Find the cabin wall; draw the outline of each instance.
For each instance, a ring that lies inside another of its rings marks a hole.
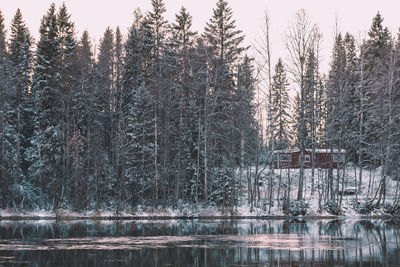
[[[298,152],[282,152],[278,153],[278,161],[274,161],[274,168],[280,169],[279,168],[285,169],[290,168],[292,168],[296,169],[300,168],[300,151],[296,151]],[[330,153],[316,153],[315,156],[315,168],[321,168],[326,169],[330,167]],[[312,168],[312,152],[310,151],[306,151],[305,150],[304,155],[309,155],[310,158],[310,162],[304,162],[304,168]],[[291,161],[279,161],[280,157],[280,155],[291,155]],[[332,164],[332,168],[336,168],[341,167],[343,166],[343,162],[339,163],[337,162],[333,162]],[[344,156],[343,152],[342,154],[341,152],[342,157]]]

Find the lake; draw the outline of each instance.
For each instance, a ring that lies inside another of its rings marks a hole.
[[[335,266],[339,265],[356,266],[399,266],[400,262],[400,228],[385,220],[362,219],[310,220],[258,220],[254,219],[232,220],[202,220],[182,220],[94,221],[88,220],[66,221],[0,221],[0,266],[179,266]]]

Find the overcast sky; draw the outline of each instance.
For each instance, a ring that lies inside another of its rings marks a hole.
[[[301,8],[305,9],[311,18],[313,23],[318,24],[323,34],[323,60],[322,65],[323,71],[327,72],[333,40],[335,17],[339,17],[339,30],[344,32],[348,31],[357,37],[364,37],[370,27],[373,16],[379,11],[384,19],[384,23],[392,33],[397,33],[400,25],[400,0],[334,0],[328,1],[322,0],[228,0],[229,5],[232,9],[238,27],[246,34],[246,44],[252,44],[261,30],[265,10],[268,9],[271,20],[271,32],[273,64],[277,63],[277,58],[287,56],[283,44],[283,34],[295,12]],[[132,21],[134,9],[138,7],[145,12],[151,8],[151,0],[64,0],[75,24],[78,37],[84,30],[88,30],[91,36],[98,40],[102,35],[107,26],[115,27],[119,26],[125,36]],[[38,31],[41,19],[53,2],[59,7],[63,1],[59,0],[1,0],[0,9],[5,17],[6,24],[8,28],[17,8],[21,9],[24,18],[33,36],[38,40]],[[212,10],[215,6],[217,0],[165,0],[167,10],[166,17],[169,21],[173,21],[181,6],[185,6],[193,17],[193,28],[202,33],[206,21],[212,16]]]

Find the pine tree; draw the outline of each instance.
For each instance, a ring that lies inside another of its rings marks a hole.
[[[380,133],[381,128],[378,123],[385,121],[378,117],[381,113],[378,108],[382,106],[383,87],[387,87],[385,79],[385,75],[388,71],[388,67],[391,48],[391,37],[388,28],[383,26],[383,19],[379,12],[373,19],[371,27],[368,33],[369,38],[365,44],[364,64],[363,68],[364,76],[364,99],[365,110],[363,110],[365,130],[368,131],[368,136],[364,141],[368,146],[367,151],[371,151],[373,153],[368,153],[367,159],[374,160],[379,160],[380,155],[372,151],[378,148]]]
[[[72,114],[71,118],[74,131],[81,135],[86,136],[88,130],[88,113],[92,105],[88,98],[94,98],[94,90],[92,89],[93,77],[93,57],[92,48],[88,31],[84,31],[80,40],[76,46],[76,50],[73,61],[73,66],[75,70],[76,89],[72,92],[71,100]]]
[[[74,24],[71,20],[64,2],[57,13],[57,21],[58,29],[57,36],[59,48],[60,49],[59,62],[60,68],[58,74],[60,77],[59,89],[61,93],[62,117],[62,124],[61,126],[63,142],[63,160],[62,165],[63,179],[62,184],[63,200],[69,201],[74,199],[76,195],[69,185],[75,182],[71,180],[72,164],[72,155],[69,144],[74,141],[79,134],[73,131],[73,122],[71,121],[73,108],[72,105],[72,96],[78,89],[74,64],[77,42],[74,35]]]
[[[94,184],[96,210],[100,209],[102,205],[104,205],[109,201],[113,194],[109,194],[115,183],[115,170],[112,164],[112,123],[115,106],[114,83],[114,70],[115,48],[114,35],[112,30],[109,26],[105,31],[103,37],[100,41],[98,58],[95,67],[95,75],[96,97],[94,111],[95,116],[93,119],[95,124],[93,140],[94,155],[97,160],[95,163]]]
[[[289,83],[286,74],[284,66],[282,61],[279,57],[277,65],[275,67],[275,73],[273,77],[272,91],[273,115],[273,120],[275,124],[273,128],[275,129],[274,135],[275,149],[285,149],[289,147],[291,142],[289,130],[289,125],[291,120],[289,112],[289,104],[290,106],[288,90]]]
[[[371,70],[372,82],[370,83],[371,101],[372,106],[371,113],[368,124],[372,128],[367,139],[370,146],[369,153],[370,157],[381,164],[381,178],[379,186],[379,193],[376,205],[379,206],[381,202],[385,204],[387,180],[389,175],[392,150],[394,149],[392,142],[393,138],[392,134],[393,126],[393,105],[394,101],[393,94],[394,63],[393,58],[393,44],[390,32],[387,27],[383,27],[383,19],[379,13],[374,17],[370,31],[368,32],[369,38],[367,42],[371,51],[370,58],[370,63],[374,64]]]
[[[27,157],[32,163],[28,171],[30,175],[35,182],[42,190],[44,194],[44,198],[41,204],[41,208],[58,208],[62,196],[63,170],[59,163],[63,161],[64,151],[62,125],[62,93],[59,86],[61,82],[59,73],[60,69],[60,48],[58,34],[57,18],[54,4],[52,4],[47,13],[42,19],[40,29],[40,39],[38,43],[35,56],[36,60],[33,77],[32,92],[35,102],[35,134],[31,141],[32,146],[27,152]]]
[[[34,129],[33,120],[34,120],[33,111],[33,99],[30,92],[32,64],[31,37],[28,29],[23,21],[21,11],[18,9],[11,23],[11,33],[9,45],[10,71],[10,82],[11,93],[9,101],[10,105],[9,119],[9,123],[12,124],[15,131],[15,138],[16,142],[15,147],[17,151],[17,161],[14,166],[19,170],[14,175],[14,182],[12,188],[14,205],[24,207],[24,201],[28,202],[28,205],[37,205],[31,202],[37,199],[37,195],[30,191],[35,190],[26,175],[30,163],[25,157],[25,151],[29,148]]]
[[[125,169],[124,174],[125,178],[126,192],[130,200],[129,202],[133,208],[140,204],[150,205],[145,196],[149,196],[153,193],[154,177],[154,115],[153,111],[154,99],[150,90],[146,89],[147,63],[148,57],[145,36],[146,30],[141,26],[142,22],[141,13],[137,10],[135,13],[135,19],[129,31],[127,40],[125,44],[125,51],[123,75],[123,96],[122,108],[125,137],[123,141],[123,153],[125,160]]]
[[[172,25],[174,37],[177,43],[176,45],[182,50],[182,53],[188,53],[188,49],[192,44],[193,46],[193,37],[197,34],[191,30],[192,24],[192,16],[187,12],[186,8],[182,7],[181,8],[179,12],[179,13],[175,15],[176,19],[175,18],[175,23]]]
[[[98,93],[99,98],[98,107],[101,114],[104,125],[104,130],[102,133],[104,136],[104,142],[105,148],[109,156],[111,155],[111,114],[115,107],[114,100],[115,97],[113,92],[114,88],[113,80],[114,76],[114,35],[112,30],[109,26],[105,31],[103,37],[100,42],[98,59],[96,64],[97,86]]]
[[[255,89],[256,81],[254,77],[254,67],[252,63],[252,59],[246,55],[238,67],[237,80],[237,88],[234,93],[234,109],[233,114],[234,118],[234,126],[236,130],[233,137],[234,142],[234,159],[239,168],[239,175],[237,181],[234,181],[235,186],[233,196],[230,196],[235,204],[241,196],[244,177],[244,170],[246,166],[250,166],[254,159],[258,149],[257,142],[258,142],[257,129],[258,125],[255,119],[255,106],[253,102],[255,94]]]
[[[148,12],[142,22],[144,34],[144,41],[143,45],[146,56],[145,61],[147,65],[145,82],[147,90],[150,90],[154,102],[153,105],[154,153],[154,168],[153,173],[154,177],[153,181],[154,183],[153,206],[159,206],[159,192],[163,190],[164,204],[166,195],[165,184],[166,180],[165,173],[165,164],[162,157],[166,160],[166,156],[162,154],[163,143],[165,148],[167,136],[161,136],[161,134],[169,134],[165,131],[161,132],[162,128],[166,129],[168,126],[167,121],[168,113],[162,110],[167,102],[167,97],[168,89],[164,88],[165,77],[162,75],[165,64],[163,64],[163,56],[166,51],[166,27],[167,21],[163,18],[166,11],[164,2],[161,0],[152,0],[152,11]],[[164,168],[160,170],[160,166]],[[161,174],[165,177],[160,177]]]
[[[343,118],[345,127],[344,130],[343,146],[346,151],[346,160],[356,163],[358,161],[357,157],[358,143],[358,132],[359,126],[358,121],[359,117],[358,115],[359,99],[357,95],[357,87],[359,83],[359,73],[358,69],[359,65],[359,61],[357,57],[357,54],[354,37],[347,32],[344,38],[344,46],[346,53],[346,65],[345,82],[344,101],[344,105],[343,110],[344,114]]]
[[[209,192],[210,184],[209,179],[210,173],[209,164],[209,133],[211,132],[209,120],[210,120],[209,97],[209,69],[207,68],[209,57],[209,55],[214,55],[211,47],[206,44],[204,38],[198,37],[193,51],[191,65],[191,71],[193,80],[190,87],[192,95],[190,102],[190,106],[194,113],[192,119],[193,128],[192,129],[193,140],[192,142],[195,147],[192,151],[192,155],[195,159],[195,165],[193,165],[194,175],[190,177],[187,189],[189,199],[199,202],[202,193],[204,201],[205,202],[209,201]]]
[[[316,60],[315,56],[314,51],[310,49],[308,53],[307,61],[306,66],[304,96],[305,108],[305,119],[304,117],[306,130],[305,139],[305,147],[309,149],[309,148],[315,144],[315,127],[314,123],[316,122],[315,117],[315,93],[317,89],[318,82],[316,64]]]
[[[392,179],[399,180],[400,161],[396,160],[400,157],[400,150],[398,149],[400,146],[400,132],[398,128],[400,121],[400,33],[397,33],[397,37],[393,49],[393,56],[392,60],[393,64],[392,87],[391,97],[392,101],[392,122],[387,126],[390,126],[390,134],[389,136],[392,146],[390,150],[390,157],[391,159],[388,165],[387,163],[388,171],[388,175],[390,175]],[[398,194],[396,197],[398,202]]]
[[[72,181],[70,191],[76,193],[72,200],[73,208],[79,211],[89,207],[89,199],[94,197],[90,195],[89,184],[93,175],[94,162],[98,161],[93,152],[93,139],[95,124],[93,118],[96,118],[95,107],[94,103],[96,99],[94,89],[93,91],[94,83],[93,71],[94,63],[92,48],[88,32],[84,31],[80,40],[77,44],[74,56],[73,68],[75,69],[75,75],[76,87],[71,96],[71,122],[73,134],[68,143],[71,168],[71,177]]]
[[[175,179],[173,205],[176,206],[177,201],[181,198],[183,189],[191,183],[190,187],[196,192],[194,199],[198,201],[198,194],[200,182],[200,177],[197,177],[196,166],[197,155],[192,152],[196,150],[194,136],[197,132],[197,123],[194,119],[196,112],[196,107],[193,98],[192,88],[193,84],[193,79],[190,73],[192,67],[194,38],[196,33],[191,31],[192,21],[192,17],[183,6],[175,17],[177,18],[172,26],[173,31],[172,47],[177,53],[176,57],[177,61],[178,72],[176,77],[175,104],[172,111],[173,122],[175,126],[176,132],[174,139],[176,150],[175,156],[171,165],[176,166],[172,174]]]
[[[381,181],[380,182],[378,199],[376,205],[379,205],[381,201],[385,202],[387,174],[386,162],[388,143],[388,129],[387,125],[391,117],[391,112],[388,112],[388,102],[391,90],[390,77],[393,73],[392,64],[392,42],[390,33],[387,27],[383,27],[383,17],[378,13],[373,19],[370,31],[368,33],[369,39],[364,42],[362,49],[362,55],[360,55],[362,63],[361,69],[362,73],[360,81],[363,90],[360,93],[362,122],[360,128],[360,139],[362,153],[361,164],[367,160],[373,164],[382,165]]]
[[[326,148],[326,119],[327,115],[326,106],[326,78],[324,74],[320,79],[316,94],[316,108],[317,106],[316,113],[317,126],[316,131],[316,140],[317,148]]]
[[[112,127],[111,126],[112,132],[113,144],[112,157],[113,167],[116,174],[115,197],[117,200],[117,212],[119,212],[121,203],[126,199],[126,195],[122,193],[124,193],[123,188],[125,181],[123,173],[124,173],[124,160],[122,152],[123,146],[123,119],[122,115],[123,94],[122,90],[123,76],[123,70],[124,64],[123,59],[124,55],[123,42],[123,38],[119,27],[117,27],[115,34],[115,64],[114,73],[115,71],[114,80],[114,113]]]
[[[20,166],[25,174],[29,165],[24,156],[24,153],[29,145],[30,139],[33,133],[33,116],[32,112],[33,104],[29,89],[31,85],[32,58],[31,43],[31,37],[28,29],[22,19],[21,11],[18,8],[11,25],[11,37],[9,46],[11,67],[12,69],[12,85],[14,86],[15,100],[15,113],[14,121],[17,122],[16,128],[18,137],[18,145],[17,145],[20,157]]]
[[[6,34],[4,22],[4,17],[0,11],[0,179],[1,201],[1,207],[5,207],[10,206],[12,198],[10,187],[14,182],[14,178],[20,179],[21,175],[18,169],[19,155],[18,150],[15,149],[17,142],[15,128],[12,124],[10,126],[10,119],[12,119],[12,107],[15,103],[13,97],[12,90],[10,90],[10,81],[9,77],[10,65],[7,50]]]
[[[240,30],[236,30],[235,21],[232,17],[232,11],[227,2],[223,0],[219,0],[216,7],[213,11],[213,15],[209,22],[207,22],[204,34],[209,46],[215,52],[210,59],[209,65],[210,69],[209,73],[213,73],[213,77],[208,77],[210,81],[212,104],[207,111],[210,115],[210,129],[214,129],[210,135],[210,155],[215,169],[213,173],[219,177],[230,177],[232,189],[235,183],[234,160],[234,143],[233,138],[235,133],[233,115],[233,97],[236,84],[233,78],[235,64],[241,54],[246,49],[241,45],[244,38]],[[220,183],[213,183],[213,188],[216,190]],[[232,207],[234,203],[225,203],[223,204]],[[220,176],[221,172],[227,175]],[[231,139],[231,143],[226,141]],[[219,179],[212,179],[215,181]]]
[[[303,199],[304,175],[304,158],[303,154],[305,149],[312,149],[313,166],[312,168],[311,183],[312,193],[314,189],[314,176],[315,150],[317,146],[317,127],[319,123],[317,115],[317,101],[318,87],[320,83],[320,79],[318,71],[318,60],[316,57],[316,47],[310,47],[307,53],[307,57],[305,61],[305,65],[304,76],[302,80],[303,88],[299,95],[296,112],[299,112],[296,114],[297,138],[297,144],[302,152],[300,159],[300,174],[298,190],[298,200]]]
[[[341,147],[341,140],[343,140],[344,122],[343,120],[344,116],[343,112],[344,110],[344,95],[346,84],[346,52],[341,34],[340,33],[336,36],[332,56],[331,67],[328,80],[327,87],[327,132],[328,148],[332,149]],[[335,192],[333,185],[332,155],[331,154],[329,173],[329,191],[331,200],[333,200]],[[337,180],[337,189],[339,185]]]

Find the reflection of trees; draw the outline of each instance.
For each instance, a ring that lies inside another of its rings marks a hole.
[[[357,247],[355,257],[355,261],[360,262],[366,262],[370,261],[376,263],[378,262],[384,266],[399,262],[399,235],[400,231],[398,226],[389,226],[381,220],[361,220],[354,224],[353,229],[354,235],[361,241],[357,243]]]
[[[361,265],[370,263],[388,265],[400,262],[399,249],[400,231],[398,226],[387,224],[380,220],[366,220],[352,221],[338,220],[305,221],[293,220],[250,220],[236,221],[232,220],[208,221],[203,220],[161,221],[96,221],[74,221],[60,222],[50,221],[46,223],[26,222],[0,222],[0,239],[5,240],[14,239],[35,240],[61,238],[119,236],[191,236],[204,235],[211,236],[208,241],[196,239],[181,246],[170,244],[164,248],[153,249],[145,248],[137,250],[97,251],[35,251],[21,251],[16,254],[21,261],[33,259],[40,265],[47,261],[52,262],[62,259],[69,263],[64,266],[81,266],[94,264],[94,259],[103,263],[101,259],[110,260],[101,265],[115,266],[111,260],[120,260],[122,265],[126,262],[135,262],[135,266],[150,266],[168,264],[175,266],[186,266],[192,264],[198,266],[213,266],[257,264],[284,265],[323,265],[328,262],[340,265],[350,265],[354,264]],[[311,247],[315,249],[298,250],[278,249],[267,247],[248,246],[251,241],[251,236],[263,234],[267,239],[269,234],[280,235],[299,236],[298,242],[301,247]],[[243,241],[225,241],[219,238],[226,235],[243,236]],[[326,250],[321,247],[343,247],[343,249]],[[0,251],[0,256],[6,255],[4,251]]]
[[[289,220],[287,220],[283,222],[283,226],[282,229],[284,234],[309,234],[309,230],[308,225],[305,220],[293,219]]]
[[[338,236],[342,236],[342,223],[343,221],[338,219],[337,220],[333,220],[329,221],[325,224],[325,234],[330,235]]]

